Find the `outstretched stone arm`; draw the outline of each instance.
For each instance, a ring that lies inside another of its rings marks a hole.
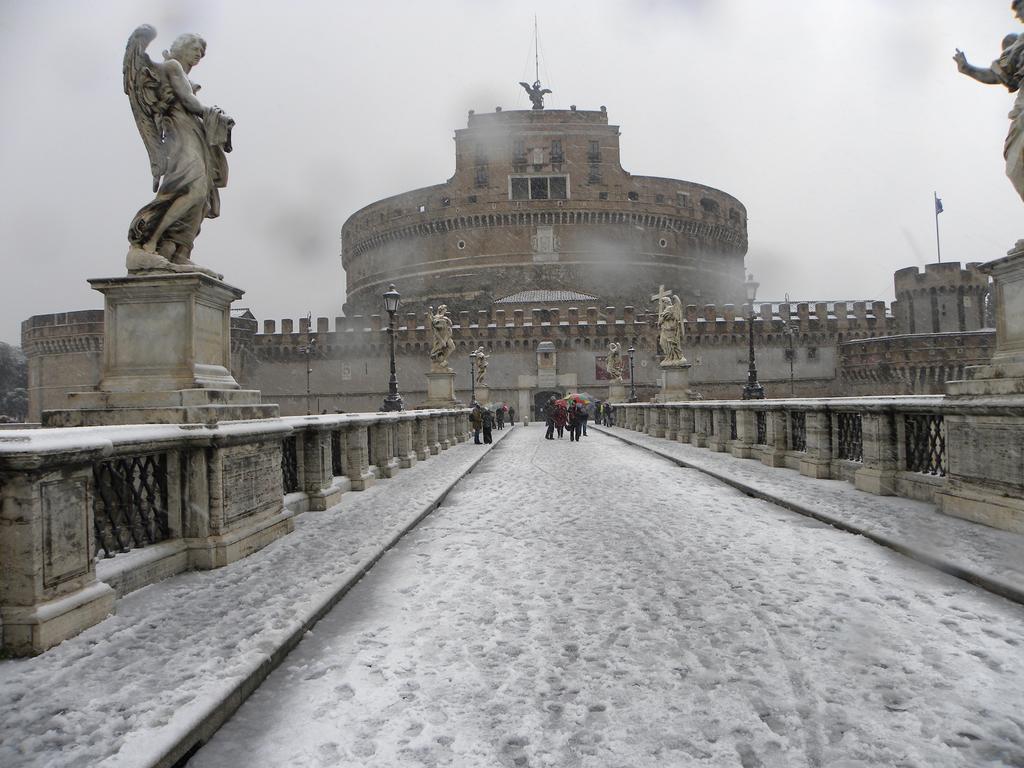
[[[967,62],[965,54],[961,50],[957,49],[953,58],[957,65],[960,72],[981,83],[997,85],[1001,84],[1001,80],[991,68],[985,68],[974,66]]]

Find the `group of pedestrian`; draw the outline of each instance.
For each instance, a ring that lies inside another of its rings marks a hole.
[[[614,416],[614,411],[610,404],[606,402],[598,401],[595,405],[595,418],[597,424],[609,427],[613,426]]]
[[[473,401],[470,419],[473,430],[475,444],[492,444],[492,432],[495,427],[500,430],[504,428],[506,420],[510,427],[514,426],[515,409],[503,403],[493,410],[483,407],[479,402]]]
[[[545,439],[553,440],[556,431],[559,440],[568,429],[570,442],[578,442],[583,436],[587,436],[587,425],[589,414],[586,404],[581,401],[574,401],[558,400],[552,396],[546,409],[546,430]]]

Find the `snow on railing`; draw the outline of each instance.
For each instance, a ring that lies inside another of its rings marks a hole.
[[[116,597],[184,570],[215,568],[245,557],[292,530],[294,514],[333,507],[345,491],[363,489],[468,437],[468,409],[365,414],[344,414],[186,425],[139,425],[3,431],[0,435],[0,627],[3,651],[15,654],[39,653],[99,621],[113,611]]]
[[[954,515],[971,505],[986,512],[964,512],[963,516],[1018,532],[1024,532],[1024,473],[1020,472],[1019,446],[1024,440],[1024,397],[966,397],[916,396],[615,404],[615,425],[736,456],[757,459],[770,466],[792,468],[810,477],[843,479],[868,492],[933,501]],[[992,434],[993,440],[979,440],[978,434]]]

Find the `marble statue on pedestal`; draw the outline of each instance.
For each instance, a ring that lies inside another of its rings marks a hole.
[[[663,356],[660,367],[668,367],[688,364],[682,352],[684,315],[681,301],[677,295],[669,293],[663,288],[651,298],[659,302],[657,325],[659,330],[659,343]]]
[[[452,372],[447,360],[456,347],[452,339],[453,324],[448,314],[447,305],[441,304],[435,313],[432,308],[429,312],[432,342],[429,354],[431,362],[431,371],[448,373]]]
[[[621,345],[617,342],[611,342],[608,346],[608,351],[606,361],[606,369],[609,376],[613,382],[622,383],[623,362],[621,351]]]
[[[485,352],[483,346],[479,346],[472,354],[476,361],[475,382],[477,386],[485,385],[486,369],[488,364],[489,356]]]
[[[196,97],[199,87],[187,77],[206,53],[206,42],[196,34],[180,35],[163,54],[164,62],[154,62],[145,51],[157,32],[152,26],[142,25],[133,32],[127,44],[123,63],[124,89],[129,98],[136,123],[148,153],[155,197],[137,213],[129,227],[128,273],[153,272],[203,272],[219,278],[217,274],[194,264],[189,257],[204,218],[216,218],[220,212],[219,189],[226,186],[228,174],[226,154],[231,151],[231,137],[234,121],[217,106],[204,106]]]
[[[1024,199],[1024,91],[1020,90],[1024,76],[1024,34],[1009,34],[1002,40],[1002,50],[998,58],[987,69],[969,64],[964,53],[957,48],[954,57],[960,72],[984,84],[1003,85],[1011,93],[1018,93],[1009,115],[1011,126],[1004,145],[1004,155],[1006,162],[1006,173],[1018,194]],[[1013,0],[1012,9],[1018,20],[1024,22],[1024,0]]]

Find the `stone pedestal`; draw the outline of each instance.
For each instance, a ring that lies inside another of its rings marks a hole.
[[[946,391],[951,396],[981,396],[1024,395],[1024,240],[1020,240],[1007,256],[981,265],[979,269],[993,277],[994,283],[993,289],[996,315],[996,346],[990,365],[967,367],[964,380],[947,382]]]
[[[202,273],[179,273],[89,280],[93,288],[105,295],[104,355],[102,377],[96,391],[69,394],[70,408],[43,412],[43,424],[50,427],[145,423],[205,423],[222,420],[269,418],[278,416],[277,405],[262,404],[259,391],[242,391],[230,372],[230,304],[242,296],[243,291]]]
[[[476,384],[475,389],[475,395],[476,401],[482,405],[485,405],[490,402],[489,391],[488,385],[484,384]]]
[[[451,408],[459,406],[455,396],[455,372],[450,371],[431,371],[426,374],[427,382],[427,399],[422,407],[427,408]]]
[[[662,374],[661,390],[655,400],[662,403],[688,401],[690,388],[689,383],[689,376],[691,365],[685,362],[661,366]]]
[[[620,403],[628,401],[625,383],[621,381],[613,381],[609,385],[609,390],[608,401],[612,403]]]

